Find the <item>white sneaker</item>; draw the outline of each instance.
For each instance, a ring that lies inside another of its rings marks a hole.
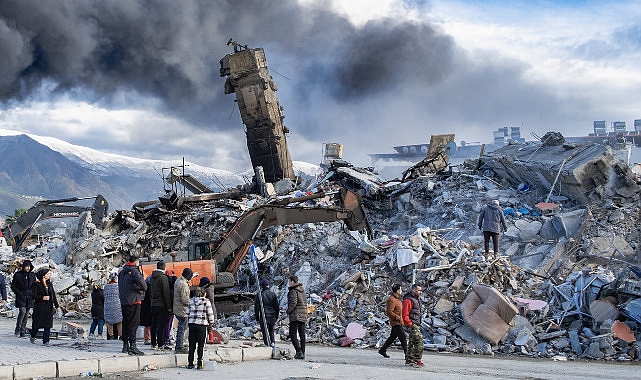
[[[88,339],[93,340],[96,338],[95,334],[91,333],[89,334],[88,335]]]
[[[98,335],[97,338],[99,340],[104,340],[105,339],[103,335]]]

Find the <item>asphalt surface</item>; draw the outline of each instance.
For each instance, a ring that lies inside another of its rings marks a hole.
[[[265,360],[234,363],[210,363],[205,370],[189,370],[185,368],[175,368],[107,375],[102,376],[108,379],[176,379],[192,376],[237,379],[283,379],[287,380],[340,379],[350,378],[357,379],[498,379],[639,379],[641,370],[640,362],[570,361],[555,361],[551,359],[536,359],[512,356],[487,356],[459,355],[426,351],[423,358],[426,367],[420,368],[409,367],[404,364],[402,352],[399,348],[387,350],[392,358],[384,359],[373,349],[348,348],[308,345],[306,360]],[[0,364],[5,365],[79,359],[95,359],[127,356],[120,352],[122,345],[120,341],[92,340],[85,342],[73,339],[51,339],[52,346],[44,347],[41,340],[32,345],[27,338],[18,338],[13,335],[15,319],[0,318]],[[138,345],[148,355],[159,354],[148,346]],[[90,320],[77,321],[88,329],[90,325]],[[61,326],[61,320],[54,320],[54,328]],[[89,380],[85,375],[72,378]],[[281,346],[290,348],[289,342],[283,342]]]

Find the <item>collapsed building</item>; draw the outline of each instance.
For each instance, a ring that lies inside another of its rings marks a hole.
[[[371,171],[342,163],[330,166],[322,182],[311,176],[300,181],[312,193],[347,188],[362,195],[362,202],[370,228],[370,233],[349,232],[341,220],[272,225],[259,231],[252,240],[258,254],[260,278],[267,278],[285,307],[288,275],[296,273],[308,292],[310,319],[306,331],[311,342],[369,347],[380,345],[389,332],[383,305],[393,283],[423,285],[423,331],[427,349],[466,353],[499,353],[556,358],[607,358],[613,360],[639,359],[638,335],[641,331],[641,272],[638,268],[640,248],[638,188],[634,180],[628,181],[626,166],[608,157],[606,149],[574,147],[586,153],[567,159],[556,151],[532,160],[513,160],[515,150],[528,157],[547,152],[541,144],[523,144],[504,148],[465,164],[419,175],[407,180],[383,181]],[[286,205],[292,200],[303,210],[337,206],[332,196],[308,196],[310,192],[287,183],[273,186],[277,193],[264,197],[243,189],[188,196],[175,209],[157,201],[138,204],[130,210],[116,210],[100,230],[88,215],[79,219],[78,228],[67,235],[63,247],[33,253],[34,266],[55,267],[53,279],[67,317],[89,316],[90,283],[104,281],[110,271],[120,266],[125,256],[135,251],[146,260],[187,261],[190,242],[217,240],[250,210],[278,199]],[[482,235],[475,225],[480,208],[494,198],[500,201],[508,222],[508,230],[502,237],[500,253],[483,254]],[[251,306],[233,314],[220,313],[217,328],[227,336],[245,339],[261,339]],[[247,256],[240,262],[232,290],[251,292],[258,286]],[[18,267],[15,253],[5,249],[1,258],[11,269]],[[286,317],[277,323],[280,339],[287,339]],[[591,182],[576,181],[593,175],[597,166],[601,174]],[[531,165],[514,172],[510,165]],[[572,183],[575,189],[564,192]],[[11,315],[11,307],[2,313]]]

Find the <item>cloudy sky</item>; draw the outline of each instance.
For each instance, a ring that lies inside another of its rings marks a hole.
[[[219,77],[219,59],[232,50],[226,44],[230,37],[245,45],[264,48],[270,72],[279,88],[277,94],[284,111],[292,159],[316,163],[321,159],[323,141],[344,144],[344,158],[360,166],[371,165],[368,153],[392,153],[392,146],[427,142],[431,134],[456,133],[456,141],[491,142],[491,132],[499,127],[518,125],[528,139],[554,129],[568,136],[590,133],[593,120],[625,121],[630,129],[634,119],[641,119],[641,3],[637,0],[551,1],[527,0],[272,0],[268,1],[208,0],[56,0],[0,0],[0,128],[53,137],[103,151],[145,158],[185,160],[216,168],[240,171],[250,168],[243,125],[232,95],[223,95],[224,78]]]

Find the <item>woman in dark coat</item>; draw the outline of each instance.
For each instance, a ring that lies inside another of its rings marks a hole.
[[[57,297],[50,280],[51,272],[48,268],[42,268],[36,274],[36,280],[32,286],[31,292],[34,304],[32,319],[31,337],[30,342],[35,344],[36,335],[39,329],[43,327],[43,344],[49,347],[50,335],[50,331],[53,325],[53,315],[59,308]]]
[[[140,319],[140,326],[144,326],[144,345],[151,345],[151,291],[150,287],[151,275],[149,275],[145,280],[147,285],[147,289],[141,306]]]
[[[91,310],[92,322],[89,333],[92,338],[96,336],[94,334],[97,326],[98,329],[98,339],[103,339],[103,330],[105,322],[104,315],[104,304],[105,302],[104,291],[99,283],[94,283],[93,286],[94,288],[91,294],[92,304]]]

